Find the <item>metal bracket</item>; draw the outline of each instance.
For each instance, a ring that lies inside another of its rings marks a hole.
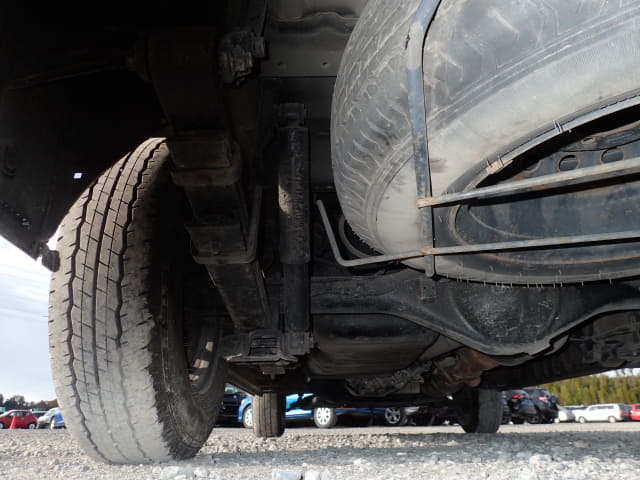
[[[432,247],[417,251],[402,252],[397,254],[380,255],[358,259],[348,260],[343,258],[340,252],[324,206],[322,201],[318,200],[317,204],[335,259],[340,266],[351,267],[393,261],[397,261],[428,256],[480,253],[507,250],[519,250],[546,247],[553,247],[619,241],[627,241],[640,239],[640,230],[571,236],[551,237],[530,240],[464,245],[458,245],[443,247]]]
[[[601,180],[622,177],[640,172],[640,156],[630,159],[596,166],[576,169],[571,171],[545,175],[529,179],[507,182],[491,186],[474,189],[462,192],[447,194],[436,197],[426,197],[418,199],[417,208],[423,208],[448,204],[459,203],[466,200],[478,198],[483,199],[487,198],[535,192],[561,187],[578,185]]]
[[[415,14],[410,27],[406,45],[406,56],[409,116],[412,133],[417,190],[419,198],[427,198],[431,196],[431,184],[428,145],[423,64],[423,48],[430,25],[440,4],[440,0],[422,0]],[[434,247],[433,213],[430,207],[422,210],[422,220],[426,249],[430,249]],[[425,263],[425,274],[430,277],[435,275],[435,260],[433,256],[428,256]]]

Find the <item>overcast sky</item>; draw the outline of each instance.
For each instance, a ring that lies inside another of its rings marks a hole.
[[[56,398],[53,386],[49,358],[47,318],[49,282],[49,273],[39,262],[35,261],[0,236],[0,391],[6,398],[16,394],[24,395],[27,401],[50,400]]]

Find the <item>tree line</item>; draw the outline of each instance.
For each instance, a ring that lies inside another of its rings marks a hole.
[[[601,374],[581,377],[546,384],[541,387],[558,396],[560,405],[587,405],[601,403],[622,403],[627,404],[640,403],[640,375],[635,375],[631,369],[616,371],[613,376]]]
[[[4,395],[0,393],[0,407],[4,407],[6,411],[17,409],[22,410],[32,410],[30,409],[48,410],[58,406],[57,400],[40,400],[36,402],[27,402],[24,396],[20,395],[15,395],[5,399]]]

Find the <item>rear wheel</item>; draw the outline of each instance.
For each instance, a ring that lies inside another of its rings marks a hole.
[[[330,428],[336,425],[337,421],[337,416],[333,408],[325,407],[322,407],[313,409],[313,416],[314,424],[319,428]]]
[[[268,438],[281,436],[284,432],[285,428],[285,399],[284,395],[275,393],[266,393],[261,395],[254,395],[252,405],[252,417],[254,434],[258,437]]]
[[[583,424],[586,423],[586,419],[583,417],[579,417],[578,421]]]
[[[406,412],[404,408],[394,407],[390,407],[385,409],[384,418],[385,424],[389,426],[403,426],[407,424],[408,418]]]
[[[242,421],[244,427],[250,429],[254,428],[253,427],[253,417],[252,408],[250,404],[243,412]]]
[[[50,422],[49,428],[52,430],[54,430],[56,427],[56,423],[55,419],[52,418]]]
[[[203,327],[201,323],[190,322],[187,283],[205,272],[190,260],[188,236],[182,234],[184,200],[181,191],[171,183],[167,162],[170,153],[161,139],[150,139],[104,173],[79,198],[63,221],[57,246],[62,264],[52,278],[50,302],[50,345],[56,392],[71,433],[86,452],[95,459],[118,463],[141,463],[191,457],[199,450],[209,436],[222,400],[226,377],[225,366],[219,354],[220,325],[214,320]]]
[[[611,416],[608,418],[608,422],[611,423],[616,423],[617,421],[617,419],[615,417]]]
[[[496,433],[501,425],[502,419],[502,393],[495,390],[487,390],[481,389],[470,392],[470,401],[468,404],[470,410],[465,417],[464,421],[460,423],[465,432],[470,433]]]
[[[36,429],[37,425],[36,424],[32,422],[33,423],[29,423],[27,428],[30,429]]]

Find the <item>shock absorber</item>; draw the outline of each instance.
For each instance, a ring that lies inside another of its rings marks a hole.
[[[279,169],[279,231],[280,235],[279,248],[283,274],[282,305],[285,334],[285,348],[288,354],[298,355],[309,353],[309,282],[310,234],[309,132],[305,124],[305,109],[303,104],[284,104],[280,106],[279,119],[280,126],[279,131],[280,156]]]

